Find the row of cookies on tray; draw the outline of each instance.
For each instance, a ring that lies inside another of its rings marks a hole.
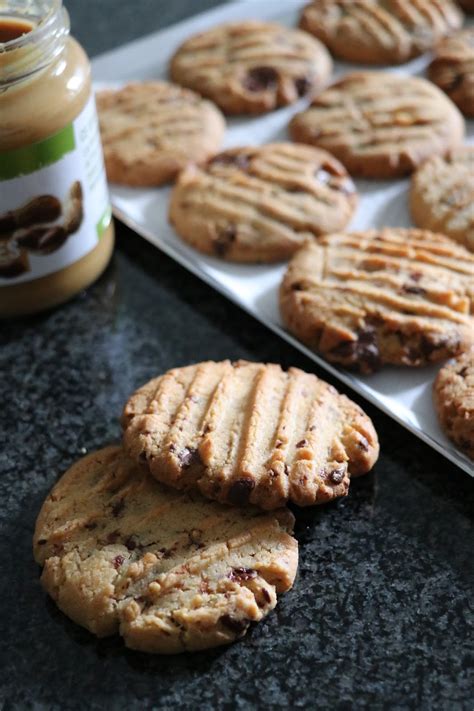
[[[180,173],[171,197],[170,219],[179,235],[204,253],[239,262],[274,262],[294,257],[280,289],[281,314],[288,328],[300,339],[331,362],[370,373],[384,364],[422,366],[463,352],[473,341],[472,311],[474,259],[466,250],[439,234],[417,230],[384,230],[342,235],[356,208],[358,195],[345,167],[359,175],[400,175],[416,169],[411,188],[411,210],[417,224],[449,235],[473,249],[473,148],[458,148],[464,134],[464,120],[450,100],[424,79],[377,72],[362,72],[347,76],[318,95],[310,108],[293,118],[290,130],[294,138],[314,145],[284,143],[230,150],[217,155],[226,125],[217,107],[188,89],[162,82],[137,83],[98,95],[98,101],[109,178],[146,184],[165,182]],[[233,97],[234,110],[252,112],[272,109],[327,81],[328,55],[310,36],[271,23],[245,22],[215,28],[184,43],[171,62],[172,77],[217,100],[229,112],[233,108],[222,103]],[[319,74],[307,68],[312,63],[319,68]]]
[[[148,652],[173,653],[227,644],[244,635],[251,623],[260,621],[275,607],[278,595],[292,587],[298,566],[298,543],[292,535],[294,517],[285,504],[312,505],[331,501],[347,494],[351,477],[367,473],[378,459],[379,445],[372,422],[357,405],[316,376],[293,368],[286,372],[277,365],[226,361],[201,363],[171,370],[141,387],[128,400],[122,415],[123,443],[92,453],[74,464],[54,487],[38,515],[33,542],[36,561],[43,567],[42,584],[65,614],[100,637],[120,633],[128,647]]]
[[[309,108],[293,117],[289,129],[293,140],[330,152],[345,168],[332,161],[332,170],[345,177],[343,188],[323,170],[314,172],[312,184],[313,202],[325,203],[333,219],[320,221],[314,215],[310,230],[315,235],[345,228],[356,208],[355,189],[344,169],[358,177],[385,178],[407,175],[426,163],[414,179],[410,199],[413,218],[418,226],[442,231],[473,249],[474,227],[469,210],[473,155],[472,151],[460,149],[466,128],[463,118],[452,102],[429,82],[417,77],[396,75],[383,72],[361,72],[347,75],[318,94]],[[172,77],[220,103],[227,111],[232,110],[224,101],[233,101],[235,111],[260,112],[294,100],[302,93],[314,93],[327,84],[330,59],[324,47],[306,33],[272,24],[252,21],[221,26],[188,40],[176,53],[171,63]],[[110,181],[131,185],[159,185],[174,179],[181,170],[190,164],[201,165],[203,174],[222,144],[225,128],[224,118],[216,106],[190,90],[161,82],[148,82],[98,94],[98,101],[107,170]],[[458,67],[453,81],[457,91],[464,85],[468,96],[474,96],[474,49],[471,45],[471,58],[462,71]],[[241,261],[268,261],[282,259],[282,254],[261,256],[257,239],[253,250],[242,255],[236,247],[224,256]],[[195,242],[207,251],[223,256],[222,241],[213,234]],[[321,164],[329,157],[323,153],[312,153]],[[268,79],[258,82],[256,76],[259,72]],[[474,29],[469,37],[473,45]],[[311,163],[311,152],[305,153]],[[272,72],[278,77],[270,80]]]
[[[376,0],[330,0],[311,4],[302,15],[301,30],[290,29],[275,23],[250,20],[218,25],[187,40],[177,50],[170,62],[170,77],[179,85],[186,87],[211,100],[227,114],[260,114],[292,103],[302,96],[314,94],[327,85],[334,67],[327,47],[338,57],[351,61],[382,65],[400,64],[427,51],[435,51],[435,62],[430,66],[429,75],[460,104],[474,109],[470,88],[472,84],[472,29],[460,30],[463,22],[462,13],[452,0],[441,3],[437,0],[400,1],[387,3]],[[325,42],[326,47],[316,37]]]

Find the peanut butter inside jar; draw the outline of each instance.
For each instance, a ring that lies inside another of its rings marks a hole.
[[[90,63],[82,48],[69,34],[69,18],[60,0],[40,0],[32,1],[9,0],[0,4],[0,317],[6,317],[37,312],[62,303],[95,281],[105,268],[113,251],[114,234],[94,100],[91,85]]]

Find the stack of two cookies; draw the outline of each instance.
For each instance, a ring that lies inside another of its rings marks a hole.
[[[357,405],[315,376],[292,368],[286,373],[279,366],[227,361],[219,363],[209,362],[173,370],[141,387],[126,403],[122,420],[124,431],[123,447],[113,445],[83,458],[69,469],[49,494],[38,517],[34,539],[35,558],[44,568],[41,580],[45,588],[67,615],[100,637],[120,632],[129,648],[168,654],[231,643],[276,606],[277,594],[288,590],[295,580],[299,546],[291,534],[294,518],[284,504],[312,505],[347,495],[350,477],[368,472],[378,457],[377,435],[370,420]]]

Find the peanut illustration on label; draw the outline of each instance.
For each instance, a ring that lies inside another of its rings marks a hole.
[[[52,195],[41,195],[34,198],[24,205],[16,209],[0,215],[0,277],[7,278],[14,278],[30,270],[28,252],[40,256],[47,256],[60,248],[73,233],[77,232],[83,221],[83,191],[80,181],[74,181],[71,186],[67,197],[63,205],[59,199]],[[55,222],[63,215],[62,223]]]

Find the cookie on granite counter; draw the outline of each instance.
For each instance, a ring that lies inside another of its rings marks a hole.
[[[465,146],[450,152],[444,157],[436,156],[424,162],[413,175],[410,193],[410,209],[413,220],[417,226],[427,229],[443,233],[462,244],[474,253],[474,146]]]
[[[218,26],[190,38],[179,47],[171,61],[170,72],[172,79],[178,83],[196,91],[212,100],[228,114],[260,114],[292,103],[302,96],[313,93],[326,85],[332,70],[332,61],[327,50],[319,41],[302,31],[288,28],[275,23],[248,20]]]
[[[456,3],[451,0],[378,0],[315,0],[304,8],[300,22],[300,27],[319,38],[337,57],[352,62],[368,64],[397,64],[405,62],[424,52],[432,49],[437,40],[462,26],[463,16]]]
[[[316,376],[294,368],[285,373],[279,365],[243,362],[203,362],[172,370],[141,387],[129,400],[123,413],[124,445],[129,455],[165,484],[180,489],[197,489],[208,498],[235,505],[255,504],[266,510],[278,508],[288,501],[304,506],[327,502],[347,494],[350,477],[366,474],[377,460],[379,448],[377,436],[371,421],[357,405]]]
[[[225,131],[225,122],[221,113],[211,102],[204,100],[194,92],[163,81],[133,82],[121,88],[102,91],[97,93],[97,105],[108,181],[131,186],[148,186],[161,185],[174,179],[179,171],[191,163],[201,163],[213,155],[220,149]]]
[[[343,229],[349,222],[356,208],[357,198],[355,187],[344,166],[327,152],[307,146],[283,143],[233,149],[220,154],[200,168],[191,167],[180,175],[171,195],[169,217],[179,236],[201,252],[236,262],[267,263],[288,259],[304,242],[324,233]]]
[[[445,365],[439,372],[435,380],[433,392],[435,404],[440,422],[448,437],[474,461],[474,349],[470,349],[454,360]]]
[[[34,557],[43,568],[41,579],[43,586],[66,615],[98,636],[120,634],[128,647],[141,651],[167,654],[204,649],[230,643],[244,635],[251,623],[260,621],[276,606],[278,593],[286,592],[293,585],[298,561],[298,544],[292,536],[293,516],[286,508],[267,515],[251,507],[241,510],[223,506],[192,495],[167,489],[129,460],[120,447],[111,446],[85,457],[72,466],[55,486],[43,505],[37,521],[34,537]]]
[[[442,155],[461,144],[465,130],[464,119],[455,105],[435,86],[422,78],[381,72],[357,72],[345,76],[316,97],[308,109],[296,115],[290,123],[290,134],[295,141],[316,146],[330,152],[343,163],[354,176],[373,178],[393,178],[409,174],[424,160],[433,155]]]
[[[474,118],[474,27],[468,27],[442,40],[436,47],[435,56],[428,69],[429,79],[442,89],[466,116]]]
[[[474,256],[447,237],[420,230],[387,228],[356,233],[327,235],[315,243],[306,245],[293,258],[284,277],[280,291],[280,308],[283,320],[289,331],[309,347],[331,362],[369,374],[386,364],[397,365],[422,366],[456,355],[474,342]]]

